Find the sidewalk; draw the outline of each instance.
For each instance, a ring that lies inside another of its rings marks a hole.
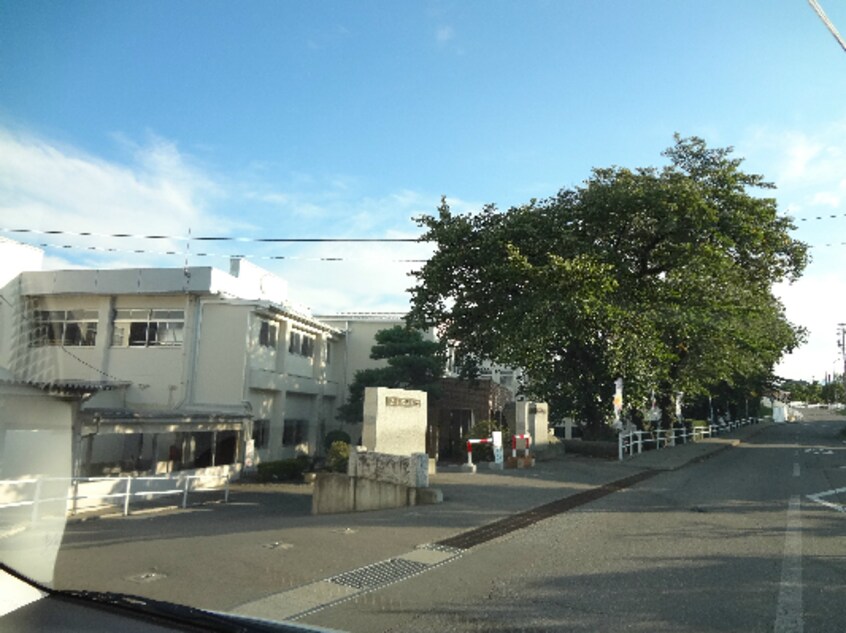
[[[719,437],[707,438],[677,446],[648,451],[632,457],[627,457],[623,463],[639,468],[665,471],[676,470],[691,463],[705,459],[721,451],[734,446],[772,426],[773,422],[763,422],[753,425],[745,426]]]

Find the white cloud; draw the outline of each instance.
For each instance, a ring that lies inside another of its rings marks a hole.
[[[829,206],[835,208],[839,207],[841,202],[841,196],[829,191],[815,193],[811,200],[811,204],[817,206]]]
[[[143,145],[118,135],[115,140],[128,157],[125,163],[112,162],[31,134],[14,133],[0,128],[0,228],[67,232],[61,235],[11,234],[7,236],[35,245],[45,243],[46,268],[164,266],[199,265],[228,269],[228,255],[244,255],[289,281],[292,300],[325,312],[348,310],[406,310],[411,279],[407,272],[420,265],[396,260],[426,259],[432,247],[414,243],[284,243],[264,244],[250,241],[250,237],[385,237],[416,238],[420,233],[411,217],[435,213],[440,197],[406,189],[377,196],[362,195],[359,181],[344,175],[317,176],[299,173],[287,174],[281,187],[275,165],[260,165],[239,176],[222,175],[200,165],[170,141],[152,135]],[[234,242],[187,242],[183,240],[82,237],[78,233],[186,236],[237,234],[245,239]],[[481,205],[461,200],[449,200],[456,212],[478,209]]]
[[[782,300],[785,306],[788,319],[807,328],[808,332],[807,343],[783,359],[776,372],[783,377],[809,380],[813,377],[821,381],[826,372],[843,372],[842,360],[838,361],[838,350],[836,344],[836,333],[838,324],[846,321],[846,279],[834,272],[807,275],[792,285],[782,284],[775,289],[776,293]]]
[[[208,201],[222,194],[220,188],[201,170],[193,166],[174,144],[154,137],[145,145],[132,145],[130,164],[119,164],[106,161],[34,136],[0,129],[0,223],[5,228],[25,228],[41,231],[64,231],[69,234],[51,237],[50,242],[92,249],[111,247],[123,250],[144,249],[161,251],[182,249],[184,245],[177,240],[138,241],[126,238],[106,244],[102,239],[76,236],[79,232],[145,234],[185,236],[189,229],[222,229],[227,225],[208,211]]]
[[[835,121],[799,131],[757,128],[740,146],[738,154],[748,159],[747,169],[760,172],[775,182],[777,189],[773,192],[782,210],[795,217],[809,219],[797,222],[796,237],[811,245],[811,261],[800,280],[789,286],[783,284],[775,290],[784,303],[788,319],[808,329],[808,342],[783,360],[777,368],[779,375],[792,378],[822,379],[825,373],[843,369],[842,361],[834,365],[838,353],[835,338],[837,324],[846,321],[846,279],[841,272],[846,269],[844,249],[836,245],[846,240],[846,222],[844,202],[846,198],[846,151],[846,121]]]
[[[435,38],[438,43],[445,43],[450,41],[454,39],[455,33],[453,27],[446,25],[441,25],[436,29],[435,34]]]

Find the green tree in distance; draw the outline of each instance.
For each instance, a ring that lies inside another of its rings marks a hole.
[[[709,149],[700,138],[678,138],[664,154],[670,161],[664,168],[627,169],[618,167],[595,169],[583,186],[561,190],[555,197],[499,212],[492,204],[476,214],[454,215],[444,199],[436,215],[416,219],[427,230],[421,239],[437,244],[436,253],[415,275],[409,324],[418,327],[438,324],[455,347],[463,375],[474,376],[478,361],[488,359],[526,369],[528,394],[549,401],[559,414],[574,413],[598,434],[609,413],[614,378],[623,377],[629,402],[639,402],[655,389],[665,426],[672,422],[672,397],[677,390],[695,395],[722,381],[730,385],[747,376],[770,375],[774,362],[801,341],[802,331],[785,320],[782,307],[770,290],[774,282],[797,279],[806,264],[806,246],[790,237],[791,220],[779,215],[774,200],[752,194],[771,187],[762,177],[740,171],[741,160],[730,157],[731,149]]]
[[[385,387],[423,390],[435,396],[437,389],[437,382],[443,375],[445,365],[442,344],[425,340],[421,331],[398,326],[377,331],[370,356],[373,360],[386,360],[386,366],[357,371],[349,388],[349,401],[339,409],[339,418],[347,422],[360,422],[363,418],[364,392],[366,387]]]

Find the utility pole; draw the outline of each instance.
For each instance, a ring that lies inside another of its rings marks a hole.
[[[846,323],[838,323],[838,340],[837,342],[843,362],[843,372],[841,378],[844,384],[844,390],[846,390]]]

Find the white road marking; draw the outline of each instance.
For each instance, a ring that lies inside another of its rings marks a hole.
[[[824,497],[835,495],[846,492],[846,488],[839,488],[808,495],[807,498],[821,505],[835,510],[839,512],[846,513],[846,507],[840,504],[823,500]]]
[[[799,477],[800,475],[800,467],[799,463],[794,463],[793,466],[793,476],[795,477]]]
[[[801,531],[801,508],[799,496],[792,496],[789,502],[781,578],[777,606],[774,633],[803,633],[804,629],[802,591],[802,554]]]

